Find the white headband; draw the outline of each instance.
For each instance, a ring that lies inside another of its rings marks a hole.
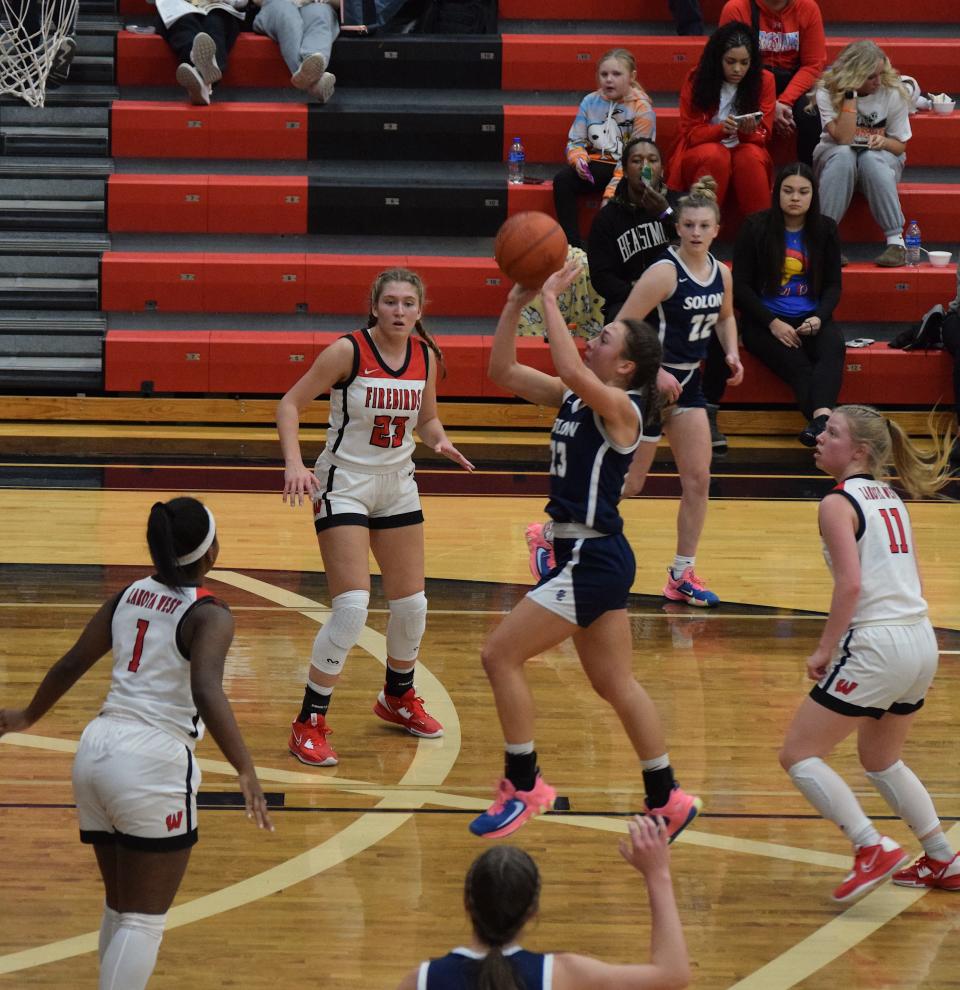
[[[180,567],[194,563],[204,556],[211,546],[216,536],[216,526],[214,517],[210,509],[204,506],[209,522],[209,528],[206,536],[196,549],[189,553],[177,558],[176,562]]]

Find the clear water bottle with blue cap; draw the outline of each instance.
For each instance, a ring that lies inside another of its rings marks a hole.
[[[515,136],[510,148],[508,158],[508,182],[511,184],[521,184],[524,180],[524,174],[525,154],[524,147],[519,136]]]
[[[911,220],[906,227],[904,238],[906,251],[906,264],[910,266],[918,266],[921,259],[921,230],[917,220]]]

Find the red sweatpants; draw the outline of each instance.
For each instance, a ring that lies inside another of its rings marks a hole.
[[[736,201],[743,216],[769,208],[771,203],[772,173],[772,161],[765,147],[756,144],[740,143],[730,149],[719,143],[706,143],[688,148],[683,154],[681,168],[683,184],[686,189],[702,176],[711,175],[716,180],[718,201],[722,206],[731,184]]]

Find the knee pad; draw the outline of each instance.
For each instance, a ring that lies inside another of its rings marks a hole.
[[[349,650],[354,646],[366,624],[370,592],[363,590],[352,590],[341,594],[333,599],[331,614],[318,633],[313,644],[311,665],[324,674],[336,676],[341,673]]]
[[[407,662],[416,660],[426,624],[427,600],[423,591],[405,598],[389,601],[389,616],[386,634],[386,644],[387,656],[395,660]]]
[[[904,820],[916,835],[923,836],[935,829],[940,822],[931,798],[920,780],[902,761],[899,760],[883,771],[867,771],[866,776],[895,813]]]

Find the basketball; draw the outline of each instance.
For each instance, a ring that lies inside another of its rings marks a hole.
[[[568,242],[562,229],[555,219],[541,212],[527,211],[512,216],[501,226],[496,236],[494,254],[497,265],[508,278],[528,289],[538,289],[551,274],[564,266],[568,250]]]

